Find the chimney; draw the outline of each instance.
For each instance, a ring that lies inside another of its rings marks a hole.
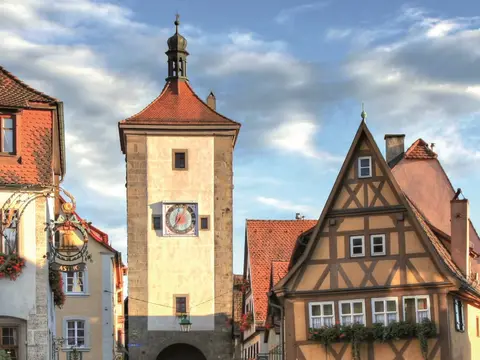
[[[459,190],[451,202],[451,253],[453,261],[459,268],[465,276],[470,277],[470,263],[469,252],[470,248],[469,229],[469,203],[467,199],[457,199],[461,189]]]
[[[215,96],[212,91],[211,91],[207,98],[207,104],[211,109],[216,110],[216,100]]]
[[[385,138],[386,146],[386,160],[387,164],[390,164],[390,162],[400,155],[404,153],[405,150],[404,145],[404,141],[405,135],[403,134],[386,134],[384,140]]]

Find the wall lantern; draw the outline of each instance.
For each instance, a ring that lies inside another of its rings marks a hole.
[[[182,332],[190,332],[191,327],[192,323],[191,323],[188,315],[186,314],[182,314],[180,317],[180,323],[179,321],[180,328]]]

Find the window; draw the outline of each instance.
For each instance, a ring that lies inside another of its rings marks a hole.
[[[18,241],[17,237],[18,221],[18,211],[11,208],[10,210],[2,212],[2,221],[3,235],[0,240],[0,252],[7,254],[18,252]]]
[[[85,286],[84,282],[85,278],[85,274],[82,270],[82,272],[67,272],[65,273],[66,281],[65,283],[66,289],[65,288],[66,293],[74,294],[83,293],[85,292]]]
[[[156,230],[162,230],[162,216],[160,215],[153,215],[152,218],[153,229]]]
[[[385,239],[385,235],[371,235],[370,240],[371,238],[371,255],[374,256],[386,255]]]
[[[120,290],[117,294],[117,303],[121,304],[123,299],[123,292],[121,291]]]
[[[320,328],[324,326],[332,326],[335,324],[334,303],[332,302],[320,302],[316,303],[309,303],[310,315],[310,327],[316,329]]]
[[[350,253],[351,257],[358,257],[365,256],[365,251],[364,236],[351,236],[350,239]]]
[[[454,303],[455,323],[455,327],[456,331],[464,332],[465,330],[464,315],[463,302],[458,299],[454,299]]]
[[[15,121],[13,117],[8,116],[0,117],[1,123],[1,129],[0,152],[2,153],[15,154]]]
[[[430,302],[428,296],[414,296],[412,297],[404,297],[404,320],[413,323],[421,323],[425,319],[430,319]]]
[[[175,310],[176,314],[186,314],[187,312],[188,305],[187,304],[187,296],[183,296],[177,295],[175,297]]]
[[[358,160],[358,177],[361,178],[367,178],[372,176],[372,160],[370,156],[365,156],[367,157],[359,157]]]
[[[9,354],[12,360],[19,360],[19,355],[18,343],[19,345],[18,336],[18,327],[0,327],[0,350],[4,350],[8,354]]]
[[[200,230],[209,230],[209,216],[200,216]]]
[[[187,150],[173,150],[173,169],[176,170],[187,170],[188,166],[188,161]]]
[[[398,321],[398,307],[397,298],[373,298],[372,301],[372,312],[373,318],[372,323],[381,323],[387,325],[393,322]]]
[[[477,315],[476,320],[476,333],[477,337],[480,337],[480,319]]]
[[[71,320],[67,322],[67,346],[69,347],[73,346],[74,347],[85,347],[85,320]]]
[[[354,300],[350,301],[339,301],[340,317],[340,321],[342,325],[348,325],[356,323],[365,324],[365,311],[364,300]]]

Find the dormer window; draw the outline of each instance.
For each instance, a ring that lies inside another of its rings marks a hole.
[[[361,178],[368,178],[372,176],[372,161],[371,156],[366,156],[364,157],[359,157],[358,160],[358,177]]]
[[[5,116],[0,116],[1,124],[0,153],[9,154],[15,154],[15,121],[14,117],[10,116],[11,115]]]

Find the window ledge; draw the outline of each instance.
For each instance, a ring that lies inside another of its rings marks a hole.
[[[71,297],[85,297],[90,296],[90,293],[71,293],[65,292],[65,295]]]
[[[15,163],[21,163],[21,156],[20,156],[17,154],[12,154],[8,153],[0,152],[0,160],[3,162],[14,164]]]
[[[91,351],[91,347],[76,347],[75,350],[77,350],[79,352],[87,352]],[[66,348],[67,347],[63,347],[62,350],[64,352],[69,352],[73,351],[70,347]]]

